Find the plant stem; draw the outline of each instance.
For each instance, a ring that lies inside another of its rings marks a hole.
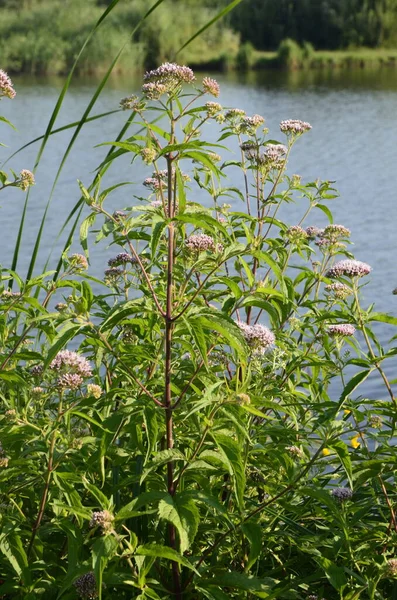
[[[359,301],[357,285],[357,282],[354,282],[352,287],[353,287],[354,296],[356,305],[359,325],[364,337],[368,350],[369,354],[373,361],[374,366],[375,366],[382,378],[392,402],[397,409],[397,403],[396,399],[393,394],[390,384],[387,377],[379,363],[372,348],[372,346],[366,330]]]
[[[62,398],[61,396],[58,406],[58,413],[54,429],[51,438],[49,450],[49,455],[46,475],[45,480],[45,484],[40,503],[38,514],[32,529],[32,532],[28,548],[27,555],[29,557],[31,553],[36,535],[41,523],[43,517],[48,496],[49,488],[52,475],[54,454],[56,437],[60,420],[62,416]]]
[[[173,158],[171,154],[167,154],[168,183],[168,215],[170,219],[168,226],[168,244],[167,267],[166,295],[165,326],[165,393],[164,397],[166,428],[166,445],[167,449],[172,449],[174,445],[173,429],[172,391],[171,386],[172,352],[172,344],[173,322],[172,316],[173,310],[173,278],[175,235],[174,224],[172,220],[174,215],[173,180],[173,174],[172,170],[173,162]],[[179,567],[175,561],[172,561],[172,570],[174,586],[174,592],[176,600],[181,600],[182,596]],[[173,496],[175,492],[174,481],[174,463],[172,461],[167,464],[167,481],[168,493]],[[176,549],[176,529],[171,523],[168,527],[170,544],[172,548]],[[175,125],[173,117],[171,123],[171,129],[170,144],[174,144],[174,129]]]

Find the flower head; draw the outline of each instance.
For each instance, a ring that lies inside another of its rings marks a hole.
[[[102,389],[99,385],[95,384],[88,384],[87,387],[87,391],[88,395],[92,396],[96,399],[98,399],[101,397],[102,393]]]
[[[228,109],[225,114],[226,121],[227,120],[233,121],[235,120],[244,117],[246,113],[245,110],[237,108],[231,108],[233,109]]]
[[[280,168],[283,166],[286,158],[287,150],[286,146],[282,144],[267,144],[263,152],[259,155],[258,159],[258,163],[267,167]]]
[[[336,240],[340,238],[346,238],[350,237],[351,233],[349,229],[342,225],[334,224],[329,224],[323,229],[319,235],[324,238],[330,239],[332,240]]]
[[[102,510],[104,511],[99,511],[93,512],[89,524],[90,528],[99,527],[104,531],[108,531],[112,528],[114,519],[113,515],[107,510]]]
[[[124,110],[135,110],[139,109],[143,107],[141,103],[136,95],[131,96],[120,99],[120,107]]]
[[[243,116],[241,120],[240,131],[249,135],[253,135],[259,127],[265,123],[265,119],[260,115],[256,114],[251,117],[249,116]]]
[[[216,243],[212,237],[205,234],[193,234],[187,238],[186,243],[187,249],[191,252],[205,252],[203,251],[222,252],[223,248],[222,244]]]
[[[205,103],[205,107],[207,111],[207,116],[211,117],[221,112],[222,108],[222,107],[219,103],[210,101]]]
[[[337,324],[333,325],[329,325],[327,329],[328,333],[331,337],[352,336],[354,335],[356,330],[354,326],[350,324]]]
[[[31,186],[35,184],[35,178],[32,172],[26,169],[22,169],[24,170],[21,170],[19,178],[18,187],[24,191],[30,187]]]
[[[143,93],[150,99],[158,99],[163,93],[172,93],[183,83],[191,83],[195,81],[195,77],[193,71],[188,67],[178,65],[174,63],[164,63],[158,68],[145,73],[144,78],[144,84],[142,88]]]
[[[325,286],[325,291],[329,293],[334,295],[337,299],[344,299],[352,293],[352,291],[348,286],[344,284],[339,282],[336,282]]]
[[[84,270],[88,269],[88,261],[86,257],[84,255],[80,254],[72,254],[68,259],[69,263],[71,267],[77,270]]]
[[[92,600],[98,598],[98,594],[96,582],[95,577],[93,572],[88,572],[81,576],[75,580],[74,584],[76,591],[81,598],[88,600]]]
[[[338,502],[342,503],[352,498],[353,494],[352,490],[350,488],[342,487],[332,489],[331,494]]]
[[[131,255],[125,252],[116,255],[115,257],[108,260],[108,265],[111,267],[115,267],[128,264],[128,263],[132,263],[136,262],[136,259]]]
[[[310,239],[314,239],[318,236],[321,236],[324,231],[324,229],[319,228],[315,226],[310,226],[305,229],[305,230],[307,234]]]
[[[204,77],[202,83],[204,92],[209,94],[215,97],[219,97],[220,93],[220,87],[217,81],[216,80],[209,77]]]
[[[90,364],[87,359],[76,352],[67,350],[64,350],[59,352],[49,365],[50,369],[58,372],[62,371],[68,373],[72,373],[79,375],[83,378],[87,378],[92,376],[92,370]]]
[[[294,225],[294,226],[289,227],[285,233],[285,237],[292,242],[300,242],[304,241],[308,238],[308,234],[307,233],[303,228],[298,225]]]
[[[253,349],[254,353],[259,354],[264,354],[275,342],[275,336],[267,327],[261,324],[249,325],[243,322],[237,322],[237,324],[241,330],[242,333],[249,346]]]
[[[57,385],[58,389],[63,390],[69,389],[72,390],[76,390],[80,388],[84,381],[82,376],[76,373],[65,373],[61,374],[57,380]]]
[[[141,150],[141,156],[144,162],[149,165],[150,164],[154,161],[157,155],[157,153],[155,149],[150,147],[146,147]]]
[[[308,123],[300,120],[288,119],[290,120],[285,120],[280,123],[280,130],[288,135],[292,135],[297,136],[302,134],[312,129],[312,126]]]
[[[334,264],[326,273],[326,277],[333,278],[337,278],[342,276],[351,277],[361,277],[366,275],[370,273],[372,269],[371,266],[366,263],[357,260],[345,259]]]
[[[15,97],[16,93],[11,80],[9,76],[8,76],[6,72],[0,69],[0,97],[4,96],[9,98],[12,99]]]
[[[388,574],[394,577],[397,575],[397,559],[389,559],[387,565],[387,569],[386,569]]]

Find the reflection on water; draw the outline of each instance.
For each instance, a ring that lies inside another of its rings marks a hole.
[[[383,68],[376,70],[321,70],[286,72],[268,71],[255,73],[215,75],[221,85],[220,102],[225,106],[243,107],[249,114],[259,113],[264,116],[272,138],[282,139],[278,126],[281,119],[298,118],[311,122],[313,130],[298,141],[291,158],[289,172],[301,174],[305,182],[319,178],[335,181],[342,197],[331,204],[336,222],[351,228],[356,258],[372,264],[373,274],[364,292],[366,303],[375,302],[379,311],[396,313],[397,296],[391,294],[397,283],[396,260],[394,241],[397,218],[397,70]],[[40,257],[42,266],[53,244],[59,250],[65,238],[57,241],[56,234],[79,197],[77,178],[88,185],[107,148],[94,148],[100,142],[114,140],[126,119],[126,113],[120,112],[110,117],[87,124],[78,137],[59,179],[48,215]],[[63,83],[63,79],[30,79],[14,79],[18,94],[14,102],[1,102],[1,112],[18,126],[18,133],[2,126],[2,139],[10,148],[1,150],[2,156],[43,133]],[[19,271],[23,274],[30,257],[37,230],[50,193],[54,178],[72,134],[71,130],[53,136],[47,146],[37,173],[37,184],[31,195]],[[107,174],[106,185],[125,180],[137,182],[137,186],[124,188],[109,199],[109,210],[136,203],[133,196],[142,192],[141,182],[149,171],[123,157]],[[2,265],[10,264],[24,198],[20,190],[12,190],[2,197]],[[79,120],[86,108],[96,87],[97,81],[85,79],[75,81],[70,89],[56,126]],[[94,107],[93,115],[118,108],[119,98],[139,91],[139,77],[115,77],[109,83]],[[27,148],[9,163],[15,170],[33,167],[38,145]],[[93,272],[101,273],[111,252],[93,247],[91,251]],[[284,208],[283,217],[292,225],[299,220],[307,206],[296,203]],[[325,216],[319,211],[307,224],[324,225]],[[212,140],[216,140],[216,131],[208,126],[204,134]],[[393,333],[379,326],[377,330],[383,340]],[[207,197],[195,195],[196,200],[207,202]],[[233,179],[233,185],[241,185],[241,181]]]

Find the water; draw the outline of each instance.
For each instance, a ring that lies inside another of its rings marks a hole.
[[[374,272],[364,291],[365,305],[375,301],[378,311],[397,314],[397,296],[392,295],[393,288],[397,286],[396,257],[393,243],[397,218],[397,69],[377,70],[295,72],[290,74],[269,71],[241,76],[234,74],[216,76],[222,91],[220,101],[223,105],[244,108],[248,114],[260,114],[264,116],[273,138],[282,139],[277,126],[281,119],[298,118],[312,123],[312,131],[299,140],[291,157],[288,173],[300,173],[306,182],[319,178],[335,181],[341,197],[330,204],[336,221],[352,229],[353,250],[357,258],[371,264]],[[122,112],[84,126],[69,156],[56,188],[46,224],[37,270],[45,263],[51,248],[55,244],[53,266],[65,239],[56,240],[56,233],[79,197],[77,178],[88,186],[108,147],[94,148],[97,144],[115,139],[125,120],[127,114]],[[9,148],[0,150],[3,157],[43,133],[62,86],[62,79],[31,80],[24,78],[14,81],[18,93],[15,101],[1,101],[1,112],[18,127],[17,133],[2,125],[1,139]],[[32,190],[18,271],[23,275],[26,271],[41,218],[60,162],[72,134],[70,130],[53,136],[46,148],[36,175],[37,186]],[[144,192],[140,182],[151,172],[144,169],[141,162],[132,165],[124,156],[107,175],[106,186],[122,180],[134,181],[138,185],[124,188],[108,200],[108,211],[137,203],[132,196]],[[10,265],[24,198],[20,189],[1,193],[2,243],[1,264]],[[79,80],[72,85],[55,126],[78,120],[88,104],[96,87],[97,81]],[[95,114],[118,108],[119,98],[139,91],[140,79],[114,78],[102,93],[93,111]],[[17,171],[23,168],[32,168],[38,147],[37,143],[15,156],[7,166]],[[92,272],[101,274],[112,251],[96,248],[91,242]],[[293,204],[288,206],[283,215],[290,224],[297,223],[304,212],[305,205]],[[395,332],[388,327],[378,326],[377,331],[383,342]],[[366,391],[385,396],[376,379],[367,385]],[[324,225],[325,217],[319,212],[307,224]],[[214,132],[207,127],[206,134],[213,140]],[[80,249],[76,240],[74,250]]]

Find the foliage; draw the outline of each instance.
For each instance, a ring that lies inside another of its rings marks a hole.
[[[272,0],[247,0],[232,13],[232,26],[241,33],[243,41],[248,40],[258,49],[276,49],[284,38],[290,38],[300,44],[308,40],[317,49],[341,49],[353,46],[357,47],[364,46],[374,47],[395,45],[397,29],[397,0],[314,0],[280,0],[276,3]]]
[[[47,73],[64,73],[68,71],[89,32],[104,10],[93,0],[89,0],[83,3],[79,0],[46,0],[23,6],[17,12],[12,5],[0,9],[0,51],[3,66],[12,72]],[[217,11],[211,8],[192,3],[189,10],[180,10],[178,0],[165,0],[128,44],[118,65],[120,71],[138,71],[174,56],[185,40],[216,15]],[[121,1],[87,47],[78,66],[79,73],[91,73],[106,70],[122,44],[141,20],[149,7],[146,0],[138,0],[132,3]],[[217,61],[220,65],[226,56],[235,57],[239,43],[237,35],[223,25],[215,24],[181,54],[181,58],[193,64],[209,64]]]
[[[181,599],[267,598],[390,599],[395,592],[397,525],[395,515],[396,452],[392,444],[397,403],[383,363],[395,359],[396,348],[382,348],[371,325],[380,321],[395,327],[397,319],[362,306],[361,285],[371,268],[353,259],[348,247],[350,231],[333,223],[328,204],[337,195],[329,181],[304,182],[299,176],[287,174],[288,157],[310,125],[296,120],[280,123],[286,146],[268,136],[263,117],[221,107],[207,95],[219,96],[219,84],[206,77],[199,85],[188,68],[166,65],[146,76],[143,97],[123,99],[122,105],[143,131],[106,143],[112,149],[105,162],[115,164],[124,154],[153,168],[153,176],[145,181],[146,195],[135,191],[129,206],[110,214],[106,200],[113,191],[99,176],[94,186],[79,185],[90,212],[79,228],[85,255],[109,243],[116,248],[102,281],[89,276],[87,256],[64,253],[60,275],[49,273],[24,281],[5,268],[2,273],[0,395],[1,464],[0,595],[6,599],[60,598]],[[281,204],[302,203],[302,220],[290,226],[277,218]],[[382,398],[362,396],[366,380],[376,374],[384,385]],[[331,220],[326,229],[303,228],[309,216],[319,211]],[[205,142],[206,126],[219,129],[218,144]],[[227,182],[230,169],[240,172],[241,185],[235,188]],[[235,147],[241,152],[231,160],[226,149]],[[7,285],[13,279],[17,292]]]

